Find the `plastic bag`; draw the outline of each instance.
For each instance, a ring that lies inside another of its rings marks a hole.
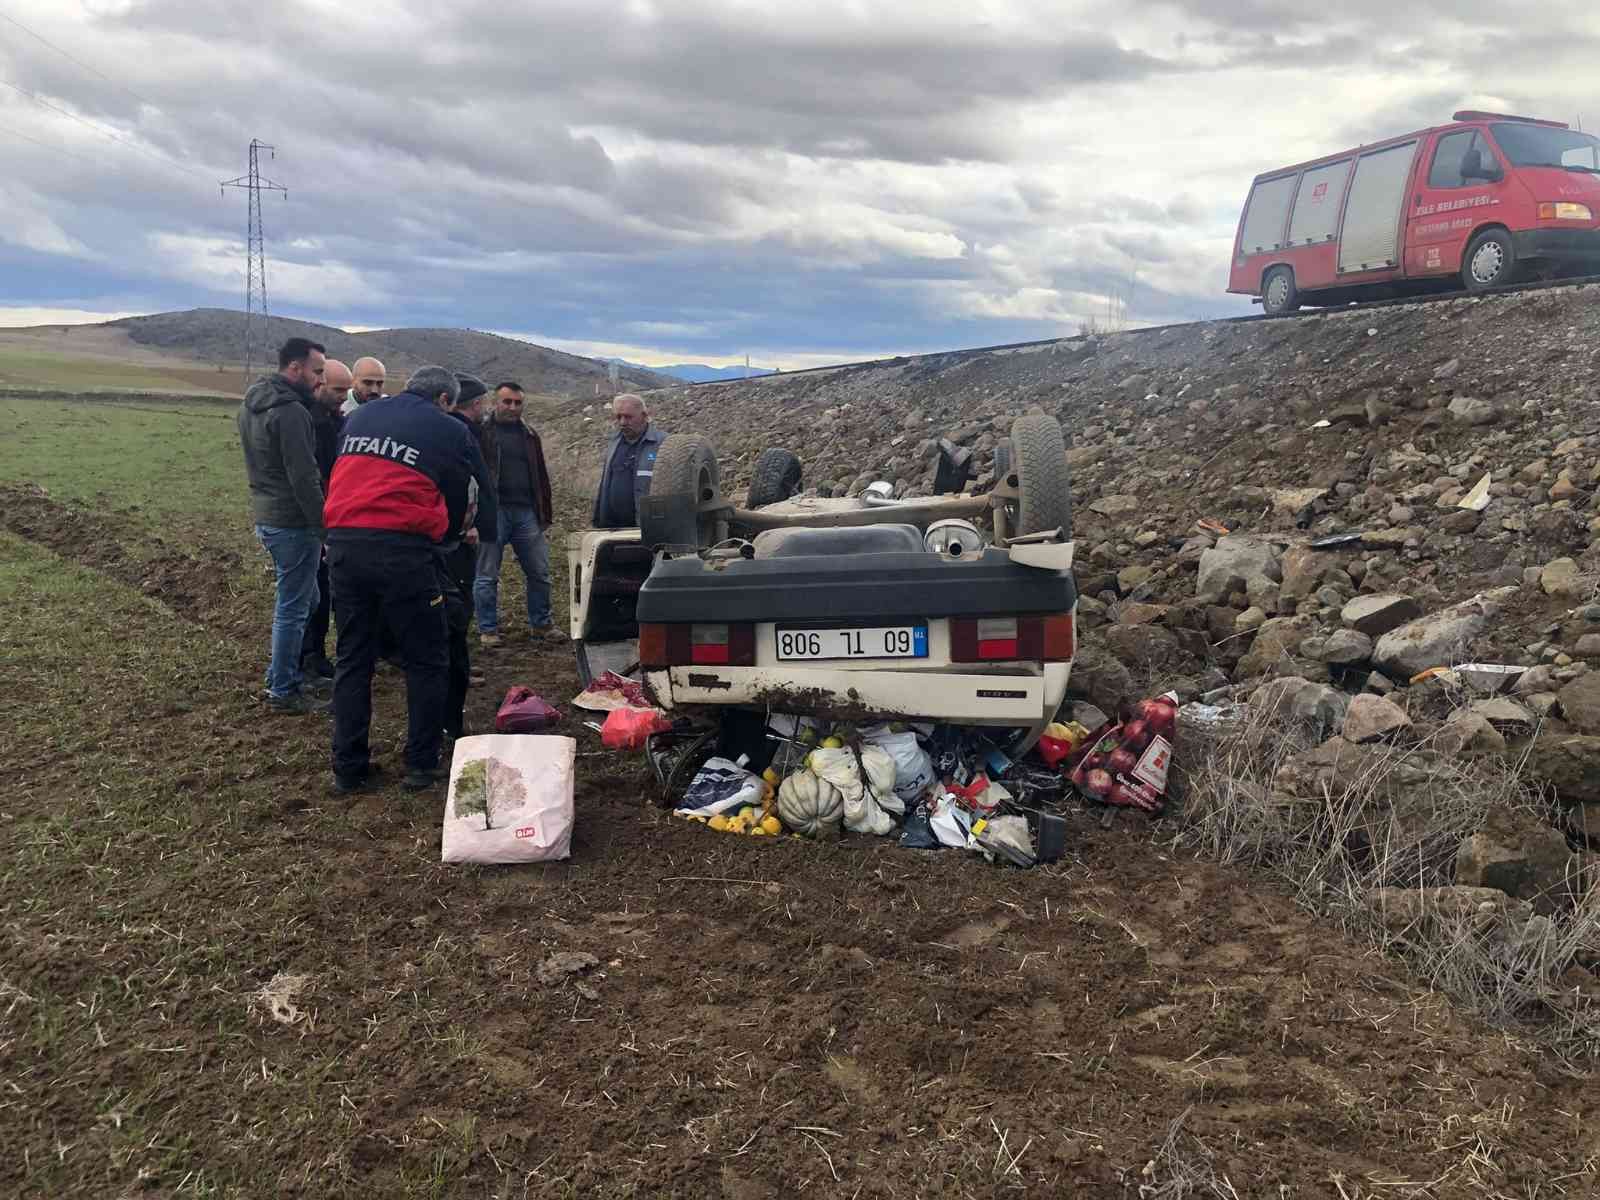
[[[1064,723],[1052,723],[1046,727],[1037,744],[1037,750],[1040,757],[1048,766],[1055,767],[1068,758],[1086,741],[1092,736],[1092,732],[1076,722]]]
[[[717,756],[707,760],[692,780],[675,812],[682,816],[713,816],[748,805],[761,806],[764,788],[762,779],[729,760]]]
[[[926,806],[920,804],[907,815],[899,839],[899,846],[908,849],[940,849],[942,845],[931,825]]]
[[[528,734],[541,732],[558,724],[562,718],[561,712],[550,705],[530,689],[524,686],[514,686],[507,691],[496,715],[495,726],[496,732],[503,734]]]
[[[959,807],[978,816],[987,816],[993,813],[1006,801],[1013,799],[1011,793],[1003,785],[993,782],[985,775],[980,774],[966,785],[948,784],[945,791]]]
[[[1137,705],[1132,719],[1114,727],[1100,737],[1078,763],[1072,774],[1072,783],[1088,797],[1107,804],[1134,807],[1153,812],[1163,807],[1178,713],[1177,697],[1173,692]]]
[[[643,748],[647,739],[651,734],[671,730],[671,723],[661,711],[653,708],[644,709],[628,707],[611,711],[602,726],[601,736],[603,746],[615,750],[635,750]]]
[[[574,821],[575,739],[560,736],[478,735],[456,740],[442,824],[442,861],[486,864],[544,862],[568,858]]]
[[[927,801],[927,814],[930,827],[941,845],[953,848],[963,848],[967,846],[972,820],[971,816],[956,802],[956,798],[947,790],[941,787],[933,789]]]
[[[902,808],[915,802],[936,780],[932,759],[920,745],[914,731],[891,732],[887,726],[862,732],[863,742],[885,750],[893,761],[895,769],[894,795],[902,802]]]

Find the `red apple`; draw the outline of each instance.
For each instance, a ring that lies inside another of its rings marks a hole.
[[[1104,770],[1096,769],[1088,772],[1085,778],[1084,787],[1093,796],[1102,798],[1108,795],[1113,787],[1115,782],[1110,774]]]
[[[1123,747],[1110,755],[1107,764],[1110,771],[1114,773],[1124,775],[1131,774],[1138,762],[1138,756],[1130,749]]]

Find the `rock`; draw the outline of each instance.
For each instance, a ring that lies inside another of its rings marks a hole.
[[[1505,738],[1485,717],[1467,710],[1458,710],[1446,720],[1438,735],[1437,744],[1442,753],[1466,756],[1501,753],[1507,748]]]
[[[1312,550],[1306,546],[1296,546],[1286,550],[1281,559],[1281,597],[1286,600],[1303,598],[1314,593],[1326,573],[1339,565],[1339,559],[1331,554]]]
[[[1160,623],[1170,610],[1167,606],[1146,603],[1128,602],[1118,606],[1117,622],[1121,625],[1139,625]]]
[[[1327,488],[1309,487],[1274,490],[1271,494],[1271,499],[1274,510],[1283,515],[1296,518],[1326,494]]]
[[[1408,542],[1421,539],[1422,534],[1420,530],[1409,527],[1368,530],[1362,537],[1363,547],[1380,550],[1396,550],[1404,548]]]
[[[1537,459],[1522,468],[1518,473],[1518,478],[1527,483],[1534,484],[1541,482],[1548,471],[1548,462],[1543,459]]]
[[[1109,723],[1109,718],[1104,711],[1095,705],[1086,701],[1079,701],[1071,705],[1070,712],[1070,719],[1077,722],[1092,733],[1099,731],[1102,727]]]
[[[1231,535],[1221,539],[1200,557],[1196,596],[1211,603],[1220,601],[1235,591],[1248,590],[1253,581],[1258,589],[1267,584],[1277,584],[1282,578],[1280,559],[1271,543],[1247,536]]]
[[[1482,513],[1474,511],[1458,509],[1449,513],[1438,522],[1439,528],[1446,533],[1459,536],[1474,532],[1482,522]]]
[[[1531,902],[1537,911],[1548,913],[1559,908],[1566,895],[1568,869],[1573,856],[1563,833],[1509,810],[1491,810],[1489,826],[1465,840],[1458,849],[1455,867],[1455,882],[1459,885],[1496,888],[1510,896]]]
[[[1584,734],[1600,734],[1600,672],[1588,672],[1562,687],[1558,693],[1559,705],[1565,720],[1578,732]]]
[[[1464,397],[1456,397],[1450,403],[1447,410],[1450,416],[1455,422],[1471,426],[1479,426],[1493,423],[1498,418],[1498,411],[1492,403],[1480,399]]]
[[[1531,695],[1552,692],[1558,688],[1554,668],[1547,665],[1540,665],[1527,669],[1512,687],[1513,695]]]
[[[1514,734],[1529,732],[1537,722],[1534,715],[1526,708],[1512,700],[1504,698],[1496,698],[1473,702],[1468,711],[1485,719],[1498,730],[1505,730]]]
[[[1445,665],[1471,658],[1470,648],[1500,610],[1498,604],[1481,596],[1437,613],[1422,617],[1383,634],[1377,641],[1373,657],[1375,666],[1393,678],[1408,679],[1431,667]]]
[[[1135,695],[1135,685],[1131,674],[1125,666],[1104,649],[1096,646],[1092,643],[1078,647],[1069,681],[1068,696],[1086,700],[1098,708],[1110,713],[1116,713],[1142,697]]]
[[[1346,604],[1341,613],[1342,621],[1361,633],[1376,638],[1422,616],[1422,609],[1418,602],[1407,596],[1392,594],[1359,596]]]
[[[1374,646],[1372,637],[1353,629],[1344,629],[1337,631],[1328,637],[1318,658],[1331,665],[1353,666],[1370,661]]]
[[[1134,544],[1137,548],[1144,549],[1154,545],[1162,539],[1160,534],[1152,530],[1147,530],[1139,533],[1134,539]]]
[[[1342,723],[1350,703],[1350,697],[1334,688],[1296,677],[1283,677],[1265,682],[1251,694],[1249,702],[1253,719],[1286,718],[1308,730],[1311,735],[1321,741],[1335,733]]]
[[[1113,519],[1128,517],[1138,512],[1143,506],[1143,502],[1136,496],[1125,494],[1114,494],[1100,497],[1088,506],[1090,511],[1098,515]]]
[[[1118,589],[1121,594],[1127,595],[1149,581],[1156,574],[1151,567],[1136,564],[1124,567],[1117,574]]]
[[[1570,803],[1600,802],[1600,737],[1544,733],[1535,740],[1530,750],[1527,763],[1530,773],[1547,784],[1564,800]]]
[[[1396,738],[1412,729],[1412,721],[1405,712],[1387,698],[1363,693],[1351,699],[1344,721],[1342,735],[1346,740],[1359,745]]]
[[[1600,801],[1591,803],[1574,805],[1567,811],[1566,820],[1568,830],[1581,841],[1600,845]]]
[[[1368,676],[1363,689],[1369,693],[1385,696],[1393,693],[1396,689],[1395,683],[1380,672],[1373,670]]]
[[[1458,358],[1451,358],[1435,370],[1433,377],[1441,381],[1448,380],[1456,376],[1459,372],[1461,365]]]
[[[1600,633],[1590,633],[1580,636],[1575,645],[1573,653],[1577,658],[1586,660],[1600,658]]]
[[[1250,649],[1240,661],[1235,673],[1236,679],[1246,679],[1270,673],[1280,661],[1292,658],[1303,640],[1313,630],[1310,619],[1297,617],[1281,617],[1266,621],[1260,628]]]
[[[1549,494],[1552,501],[1568,500],[1577,495],[1579,490],[1572,479],[1569,471],[1562,470],[1554,484],[1550,487]]]
[[[1431,942],[1436,940],[1440,929],[1471,932],[1481,935],[1497,926],[1521,926],[1533,916],[1531,905],[1514,899],[1498,889],[1458,885],[1453,887],[1423,888],[1384,887],[1372,889],[1366,896],[1366,906],[1391,934],[1402,937],[1413,935]]]
[[[1134,664],[1162,663],[1170,667],[1178,655],[1178,641],[1172,632],[1159,626],[1115,624],[1104,628],[1098,635],[1099,639],[1120,662]]]
[[[1251,607],[1240,613],[1234,620],[1235,632],[1246,633],[1260,629],[1268,618],[1265,612],[1260,607]]]
[[[1559,558],[1546,565],[1539,573],[1539,585],[1546,594],[1556,598],[1575,601],[1582,597],[1583,589],[1577,562],[1570,558]]]

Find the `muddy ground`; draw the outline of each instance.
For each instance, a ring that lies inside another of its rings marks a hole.
[[[388,790],[349,801],[327,791],[325,721],[269,718],[249,695],[260,683],[255,652],[224,652],[248,630],[266,647],[259,567],[151,544],[115,519],[8,488],[2,524],[29,548],[129,584],[158,602],[145,631],[175,629],[217,649],[189,662],[169,712],[111,691],[96,700],[105,748],[152,779],[154,804],[126,842],[110,884],[88,857],[12,872],[0,932],[0,1193],[11,1195],[465,1196],[846,1197],[996,1196],[1592,1197],[1600,1151],[1592,1081],[1520,1041],[1460,1016],[1396,964],[1345,941],[1265,884],[1167,850],[1168,829],[1130,814],[1103,830],[1098,813],[1072,808],[1067,861],[1025,873],[952,852],[910,852],[864,837],[833,845],[734,838],[669,818],[640,759],[606,753],[570,710],[563,730],[579,740],[578,821],[571,862],[542,868],[461,869],[438,864],[441,794]],[[8,838],[17,853],[106,802],[65,756],[9,753]],[[488,678],[470,697],[469,728],[486,729],[503,690],[522,682],[564,706],[577,687],[569,654],[513,637],[477,658]],[[401,679],[381,672],[376,746],[392,777],[400,773]],[[537,969],[559,950],[592,953],[595,968],[542,984]],[[282,974],[303,977],[280,1023],[260,990]],[[48,683],[24,672],[14,699],[35,706]]]

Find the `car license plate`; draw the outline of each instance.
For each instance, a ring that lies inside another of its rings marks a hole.
[[[778,629],[777,634],[777,656],[780,661],[844,659],[928,658],[928,633],[926,625],[879,627],[847,627],[824,629]]]

